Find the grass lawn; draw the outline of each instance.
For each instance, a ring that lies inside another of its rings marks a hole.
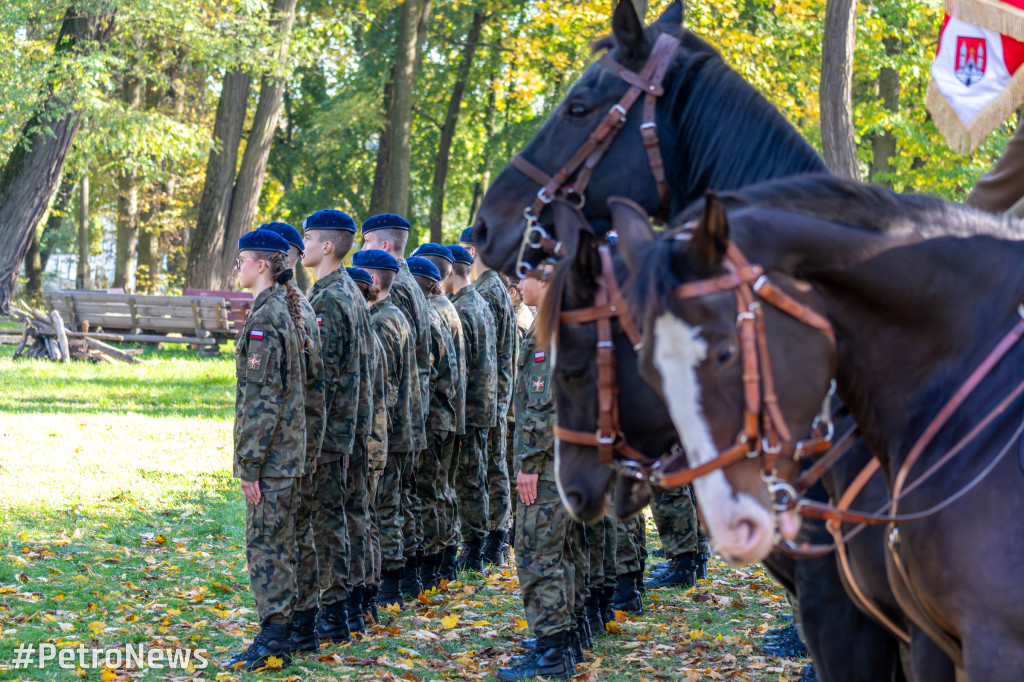
[[[220,358],[205,359],[183,350],[146,351],[142,365],[12,361],[10,345],[0,347],[0,609],[0,680],[239,679],[214,663],[254,635],[254,608],[247,584],[243,546],[244,501],[230,470],[234,386],[231,348]],[[709,580],[692,590],[661,590],[647,594],[647,614],[620,622],[620,632],[600,637],[578,680],[794,680],[805,661],[760,656],[757,646],[765,629],[778,626],[777,616],[789,610],[781,590],[757,568],[737,572],[715,560]],[[513,652],[509,643],[526,637],[514,568],[466,576],[405,612],[383,614],[384,623],[365,639],[298,660],[287,670],[247,674],[241,677],[291,680],[380,679],[428,680],[485,678]],[[109,668],[48,663],[44,669],[9,667],[16,648],[24,643],[121,650],[129,643],[184,651],[207,650],[211,664],[184,670]],[[650,549],[659,545],[649,522]]]

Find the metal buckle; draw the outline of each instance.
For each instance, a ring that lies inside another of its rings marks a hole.
[[[778,512],[782,512],[789,511],[797,506],[799,499],[798,495],[794,487],[789,483],[774,476],[762,476],[762,478],[767,485],[769,496],[770,497],[773,511]]]
[[[613,460],[611,467],[618,473],[624,477],[639,481],[643,481],[652,477],[644,467],[640,464],[631,460]]]
[[[610,108],[609,113],[618,112],[620,116],[620,123],[624,123],[626,119],[628,112],[620,103],[616,103]]]
[[[518,278],[523,279],[528,277],[528,273],[527,266],[534,268],[533,264],[526,261],[525,259],[527,248],[532,246],[531,241],[531,236],[538,225],[537,221],[538,217],[533,213],[532,208],[528,206],[524,209],[523,214],[526,224],[526,228],[523,235],[516,263],[516,274]]]
[[[757,278],[752,286],[753,291],[757,294],[763,286],[768,283],[768,276],[765,274],[763,274]]]
[[[554,197],[550,196],[547,192],[546,186],[542,186],[538,191],[536,195],[537,199],[546,205],[550,204],[553,200]]]

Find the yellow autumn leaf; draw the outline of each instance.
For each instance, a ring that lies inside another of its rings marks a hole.
[[[482,621],[476,621],[472,623],[472,626],[476,627],[477,626],[489,626],[490,624],[489,622],[485,620],[480,620]]]
[[[282,658],[274,656],[269,656],[265,662],[264,666],[256,670],[256,672],[269,669],[274,670],[283,668],[284,662]]]
[[[524,619],[520,618],[521,619],[516,619],[515,624],[515,629],[519,631],[525,631],[528,626],[528,622]]]
[[[98,631],[104,629],[106,626],[104,622],[98,621],[93,621],[88,624],[87,628],[94,631]]]
[[[449,630],[455,628],[458,622],[458,615],[452,614],[442,618],[442,624],[444,628]]]
[[[619,610],[614,611],[615,616],[615,620],[620,623],[626,622],[627,618],[627,614],[623,611]]]
[[[606,630],[610,633],[615,634],[622,634],[622,629],[617,621],[611,621],[605,625]]]
[[[101,679],[104,682],[110,682],[116,679],[117,676],[115,672],[107,668],[104,668],[101,673]]]

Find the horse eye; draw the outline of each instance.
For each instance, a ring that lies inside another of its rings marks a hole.
[[[571,117],[578,118],[585,116],[588,112],[588,108],[581,103],[578,102],[568,103],[567,111]]]
[[[586,372],[585,369],[579,369],[577,370],[564,370],[561,372],[564,379],[570,383],[579,383],[583,379]]]
[[[727,363],[735,356],[736,349],[734,343],[728,343],[719,347],[716,358],[719,366],[725,365]]]

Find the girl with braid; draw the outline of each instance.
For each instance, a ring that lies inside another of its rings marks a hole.
[[[247,502],[245,527],[247,568],[261,628],[251,646],[221,663],[235,670],[254,670],[268,665],[285,667],[290,664],[289,629],[296,598],[296,508],[299,497],[299,481],[306,465],[305,375],[304,351],[313,343],[304,330],[300,293],[292,282],[293,271],[287,268],[288,241],[269,230],[254,230],[239,239],[239,256],[235,263],[241,285],[251,291],[255,299],[236,347],[236,408],[234,428],[234,474],[239,480]]]

